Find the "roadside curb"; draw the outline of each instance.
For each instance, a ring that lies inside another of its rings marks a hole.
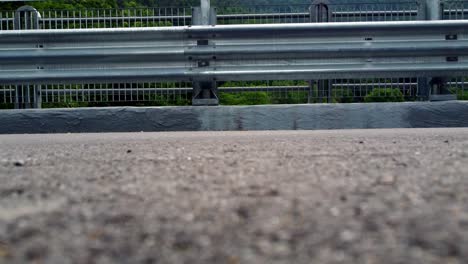
[[[396,103],[341,104],[287,105],[241,106],[197,107],[146,107],[142,108],[130,107],[92,108],[25,110],[0,110],[0,134],[67,133],[165,131],[231,131],[254,130],[307,130],[340,129],[391,128],[423,128],[446,127],[468,127],[468,102],[453,101],[449,102],[418,102]]]

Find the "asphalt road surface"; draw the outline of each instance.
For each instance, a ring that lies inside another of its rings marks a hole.
[[[447,264],[468,263],[468,129],[415,129],[411,130],[366,130],[344,131],[167,133],[32,135],[0,135],[0,263],[223,263],[230,264],[253,263],[377,263],[442,263]]]

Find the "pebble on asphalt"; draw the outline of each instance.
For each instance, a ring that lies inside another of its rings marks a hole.
[[[25,165],[25,161],[23,160],[17,160],[13,162],[14,166],[19,167],[21,167]]]
[[[393,185],[396,181],[396,177],[394,175],[388,174],[383,175],[380,179],[379,182],[379,183],[383,185]]]

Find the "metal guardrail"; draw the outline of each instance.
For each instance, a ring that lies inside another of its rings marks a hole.
[[[240,87],[219,87],[219,94],[234,93],[267,93],[276,97],[304,97],[299,102],[332,102],[338,97],[349,97],[359,100],[374,90],[399,89],[406,98],[413,100],[426,92],[427,80],[415,76],[440,76],[445,73],[431,67],[439,64],[441,59],[445,59],[444,63],[453,67],[461,66],[465,49],[462,36],[445,31],[447,39],[439,39],[440,33],[434,43],[429,40],[436,35],[425,35],[420,38],[401,38],[361,35],[356,39],[346,36],[342,39],[333,38],[328,42],[320,41],[312,45],[300,36],[299,43],[292,44],[275,39],[271,46],[268,38],[252,40],[246,37],[251,43],[229,43],[239,35],[221,38],[217,32],[214,37],[193,36],[190,30],[181,30],[186,43],[181,47],[169,37],[164,43],[157,39],[158,45],[145,45],[146,39],[135,38],[131,41],[123,40],[124,47],[117,48],[105,40],[85,41],[80,50],[70,46],[33,40],[37,45],[32,49],[25,43],[20,55],[12,53],[4,59],[27,57],[41,61],[33,70],[40,74],[60,69],[64,62],[73,61],[67,72],[75,70],[82,73],[83,77],[56,76],[56,84],[50,84],[50,80],[43,80],[42,85],[18,82],[14,85],[0,85],[0,103],[44,101],[49,102],[65,101],[94,102],[178,100],[186,102],[194,96],[192,82],[211,87],[222,86],[224,81],[232,79],[241,72],[237,80],[265,79],[267,84],[248,87],[249,83],[240,83]],[[290,5],[217,8],[217,24],[240,24],[299,23],[320,22],[322,18],[312,12],[320,9],[321,15],[328,14],[327,22],[354,21],[380,21],[440,19],[454,18],[462,20],[465,12],[463,1],[443,1],[439,9],[433,0],[409,0],[405,2],[329,4],[324,0],[318,0],[309,5]],[[73,29],[77,38],[69,41],[80,41],[78,31],[92,28],[139,27],[160,27],[190,25],[196,20],[196,8],[153,8],[124,10],[40,11],[24,7],[22,12],[0,12],[0,31],[28,28],[45,30],[47,35],[52,30]],[[271,85],[271,80],[307,80],[310,84],[305,86],[301,84]],[[152,71],[166,70],[173,73],[178,68],[184,77],[170,75],[157,79]],[[464,91],[463,82],[456,81],[448,85],[452,92]],[[119,69],[127,73],[127,77],[119,73],[114,78],[111,73]],[[163,65],[164,57],[172,57],[168,68]],[[97,72],[108,72],[108,77],[92,76]],[[464,74],[464,70],[457,69],[451,75]],[[31,73],[25,64],[19,71]],[[417,70],[405,68],[410,65],[412,60]],[[130,34],[129,32],[116,30],[115,34]],[[370,57],[364,61],[362,55],[369,52]],[[406,44],[414,45],[413,50],[404,48]],[[158,63],[148,62],[150,58],[162,61]],[[185,84],[179,86],[175,80],[183,80]],[[406,79],[392,78],[396,76],[408,76]],[[372,67],[386,64],[387,68]],[[372,45],[370,49],[362,49],[366,45]],[[394,57],[384,57],[389,53],[393,53]],[[143,29],[134,34],[145,34]],[[323,82],[316,79],[332,79]],[[381,79],[369,80],[370,76]],[[354,74],[350,68],[358,69]],[[136,69],[132,64],[142,66]],[[158,81],[158,84],[144,83]],[[435,56],[428,57],[429,51]],[[149,55],[148,60],[140,59]],[[293,59],[291,53],[298,54]],[[327,3],[324,9],[321,3]],[[388,80],[381,77],[393,77]],[[392,71],[388,66],[395,66]]]
[[[213,91],[216,82],[264,80],[318,80],[360,78],[406,78],[440,76],[462,76],[468,73],[468,42],[466,38],[468,31],[468,21],[438,21],[420,22],[375,22],[312,24],[235,25],[123,29],[53,30],[5,31],[0,33],[0,84],[21,85],[28,84],[27,88],[17,92],[26,102],[35,101],[42,85],[65,85],[57,87],[61,92],[51,91],[52,95],[69,92],[72,99],[74,93],[90,100],[102,100],[106,94],[106,87],[88,88],[88,96],[84,93],[87,89],[65,89],[68,83],[186,82],[201,83]],[[310,91],[307,97],[333,97],[333,91],[321,84],[309,87]],[[185,88],[177,91],[183,93],[182,98],[189,100],[190,96]],[[142,91],[143,98],[150,90],[130,92],[130,98]],[[118,90],[113,89],[115,95],[121,96]],[[94,89],[101,90],[99,95]]]
[[[81,82],[184,81],[277,80],[301,80],[347,78],[400,77],[428,77],[438,75],[462,75],[468,72],[468,64],[463,56],[468,55],[468,43],[464,36],[468,31],[468,21],[436,21],[424,22],[350,23],[266,25],[206,26],[136,29],[71,30],[33,31],[6,31],[0,33],[0,60],[4,63],[0,68],[0,84],[37,84]]]

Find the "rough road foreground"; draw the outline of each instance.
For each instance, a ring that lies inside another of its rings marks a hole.
[[[0,263],[259,263],[468,263],[468,129],[416,129],[412,130],[367,130],[345,131],[279,132],[164,133],[56,135],[16,135],[0,136]]]

